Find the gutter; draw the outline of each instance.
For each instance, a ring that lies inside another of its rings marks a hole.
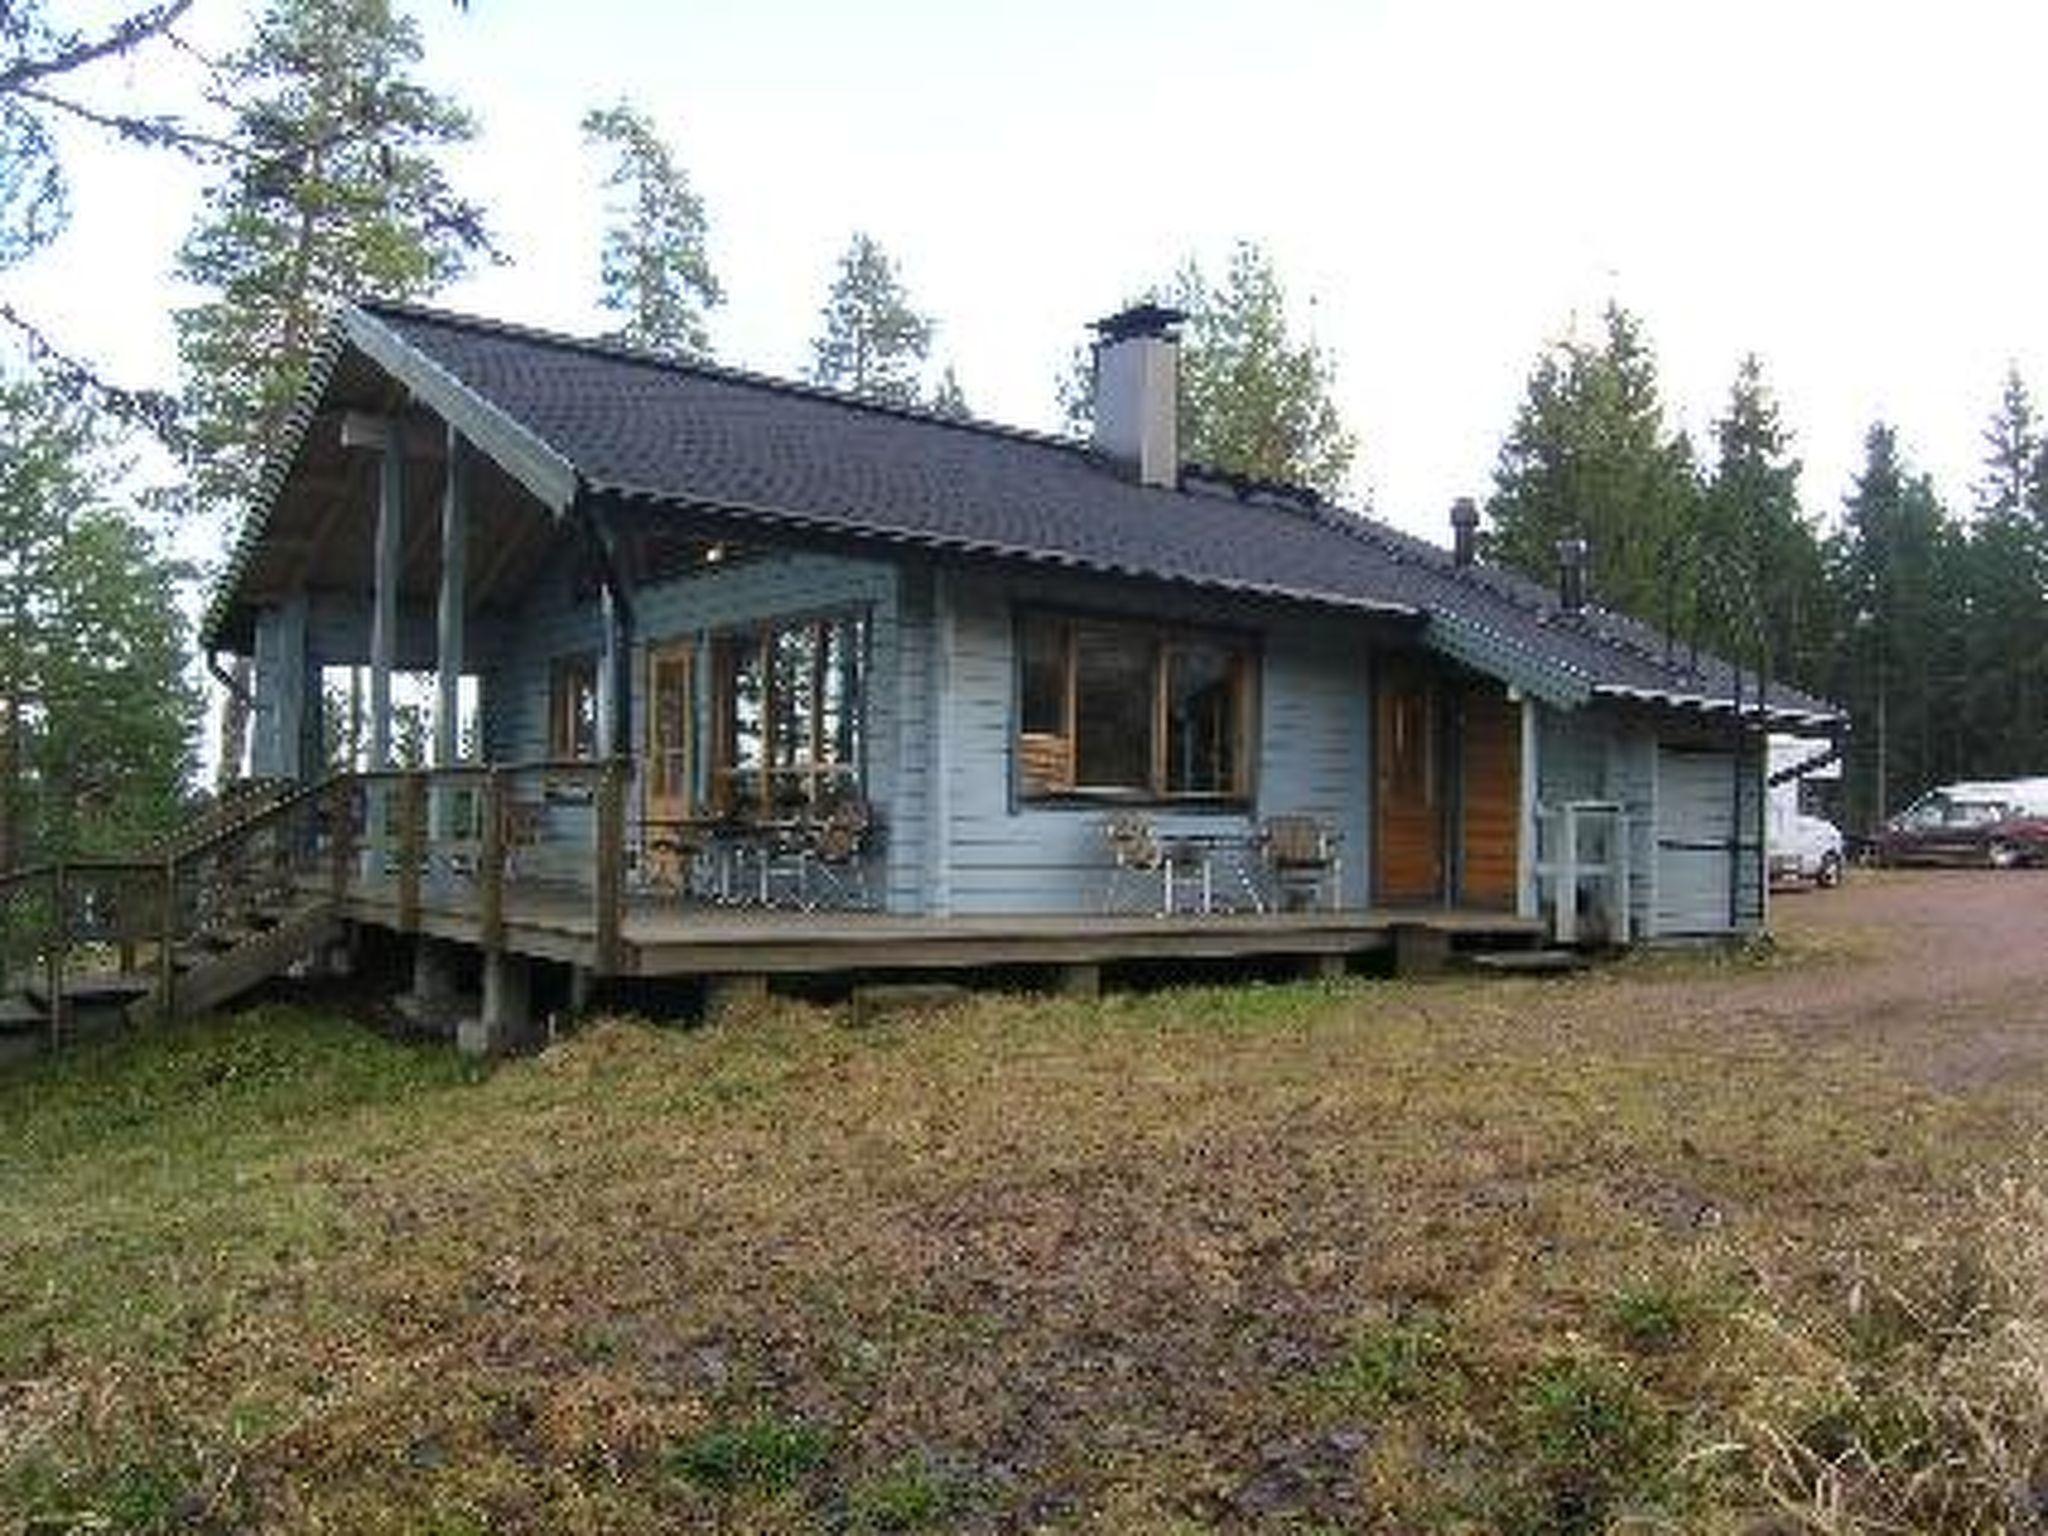
[[[223,670],[220,658],[222,653],[215,649],[209,649],[204,653],[207,673],[232,697],[236,698],[244,707],[254,709],[254,694],[246,687],[238,683],[228,671]]]

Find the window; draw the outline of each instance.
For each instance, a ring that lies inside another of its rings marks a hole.
[[[549,755],[556,760],[590,760],[598,756],[597,725],[597,661],[594,656],[586,655],[557,659],[551,670],[549,704]]]
[[[1253,654],[1244,641],[1131,623],[1025,614],[1018,623],[1018,784],[1024,798],[1098,794],[1181,798],[1244,799],[1250,794]]]
[[[716,724],[714,791],[721,808],[769,815],[810,814],[860,792],[864,735],[867,620],[863,614],[785,622],[716,638],[713,650]]]

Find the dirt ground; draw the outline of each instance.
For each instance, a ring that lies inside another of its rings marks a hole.
[[[2048,871],[1858,870],[1838,890],[1792,890],[1772,896],[1771,927],[1788,948],[1814,950],[1842,963],[1786,967],[1761,986],[1749,980],[1701,981],[1691,1013],[1700,1020],[1738,1020],[1831,1044],[1853,1038],[1905,1076],[1938,1090],[1961,1091],[2048,1075]]]

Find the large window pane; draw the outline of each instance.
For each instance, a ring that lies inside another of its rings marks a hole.
[[[1144,790],[1150,787],[1156,644],[1142,632],[1077,625],[1074,632],[1075,664],[1075,778],[1080,787]]]
[[[809,815],[848,795],[858,795],[864,728],[864,678],[867,626],[864,615],[781,623],[756,636],[733,636],[720,641],[719,708],[726,723],[720,771],[736,808],[788,815]]]
[[[1176,645],[1166,652],[1167,727],[1166,788],[1171,793],[1226,794],[1238,789],[1238,672],[1233,654],[1218,645]]]
[[[1067,627],[1063,621],[1040,615],[1029,615],[1021,622],[1019,638],[1020,662],[1019,730],[1029,734],[1064,737],[1069,729],[1066,717],[1067,682],[1066,653]]]

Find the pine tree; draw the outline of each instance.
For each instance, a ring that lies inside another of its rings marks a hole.
[[[843,257],[821,317],[822,331],[813,344],[812,381],[876,401],[901,406],[916,405],[920,397],[919,372],[929,352],[934,324],[912,308],[892,261],[870,235],[856,233]]]
[[[203,499],[218,506],[244,506],[300,387],[325,322],[339,304],[358,297],[410,298],[426,294],[459,276],[490,246],[481,211],[452,190],[434,154],[474,135],[469,116],[410,77],[422,54],[416,25],[393,14],[388,0],[272,0],[249,46],[230,65],[231,77],[244,98],[234,134],[239,151],[224,179],[208,191],[201,215],[179,255],[179,276],[214,295],[175,316],[197,448],[196,480]]]
[[[50,858],[118,850],[135,837],[167,830],[178,813],[195,701],[182,676],[187,641],[176,589],[182,572],[159,553],[154,539],[113,500],[127,467],[110,456],[106,426],[58,384],[19,380],[0,382],[0,696],[0,869]]]
[[[1492,558],[1547,582],[1555,575],[1559,539],[1582,537],[1590,546],[1592,598],[1682,634],[1694,628],[1694,600],[1700,576],[1694,557],[1697,489],[1690,445],[1667,427],[1652,354],[1637,319],[1617,304],[1607,306],[1600,343],[1564,341],[1540,357],[1497,463],[1484,548]]]
[[[1741,360],[1724,415],[1715,423],[1716,463],[1696,510],[1691,539],[1692,567],[1703,577],[1697,597],[1697,637],[1708,649],[1809,689],[1821,686],[1831,624],[1818,535],[1801,513],[1798,494],[1799,462],[1790,456],[1791,437],[1764,380],[1760,361],[1753,353]]]
[[[602,306],[620,321],[611,338],[653,352],[684,359],[709,357],[712,350],[706,321],[708,312],[723,302],[723,293],[706,253],[707,220],[702,200],[647,116],[622,100],[611,108],[590,110],[581,123],[587,141],[613,154],[614,162],[605,184],[611,195],[601,253]]]
[[[228,67],[241,104],[234,133],[237,151],[178,257],[180,276],[213,296],[175,315],[193,445],[192,481],[200,504],[219,515],[246,514],[329,315],[341,302],[358,297],[416,298],[455,278],[490,247],[481,212],[451,189],[435,152],[473,136],[469,116],[410,77],[422,54],[417,28],[392,13],[388,0],[271,0],[251,43]],[[246,663],[242,663],[224,709],[220,768],[224,780],[238,773],[246,739]]]

